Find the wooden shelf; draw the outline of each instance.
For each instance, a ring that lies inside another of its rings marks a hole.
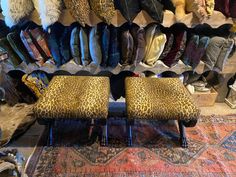
[[[56,67],[55,65],[50,64],[46,64],[42,67],[38,67],[37,65],[33,64],[31,64],[27,65],[27,64],[23,62],[18,66],[14,68],[13,66],[9,66],[9,64],[4,64],[6,63],[2,62],[2,67],[5,72],[9,72],[14,70],[18,70],[28,74],[34,72],[32,71],[40,70],[50,74],[52,74],[59,71],[63,71],[73,75],[77,73],[82,71],[86,71],[92,74],[97,74],[104,71],[109,72],[113,74],[118,74],[123,71],[132,71],[132,72],[140,74],[146,71],[149,71],[158,74],[162,73],[166,71],[170,71],[175,73],[177,74],[181,74],[184,72],[189,71],[193,71],[192,67],[186,65],[180,61],[174,66],[170,68],[165,65],[162,61],[158,60],[157,64],[153,67],[147,66],[146,64],[142,63],[141,63],[136,66],[133,65],[123,66],[119,64],[118,66],[114,68],[109,67],[103,68],[105,67],[98,66],[92,63],[90,65],[86,66],[77,65],[72,59],[71,61],[65,64],[60,67]],[[232,58],[231,57],[225,65],[223,71],[222,71],[218,73],[223,74],[236,73],[236,53]],[[197,67],[195,68],[194,72],[201,74],[209,70],[205,67],[205,63],[201,61]]]
[[[173,12],[166,10],[164,13],[164,19],[162,25],[168,27],[169,27],[174,24],[174,23],[179,22],[185,23],[188,27],[192,27],[198,24],[200,24],[197,17],[192,13],[188,13],[184,18],[179,21],[177,21]],[[222,13],[218,11],[214,11],[212,16],[207,20],[200,23],[207,23],[213,27],[218,27],[226,23],[233,24],[233,19],[231,18],[226,18]],[[146,12],[142,10],[136,17],[133,22],[139,25],[144,27],[153,22],[155,22]],[[71,15],[69,11],[70,10],[64,9],[66,10],[63,10],[62,14],[59,20],[63,25],[68,26],[72,23],[76,21],[75,20]],[[111,24],[118,27],[125,23],[126,21],[122,15],[121,14],[119,10],[116,10],[116,12],[112,20],[111,19]],[[90,17],[88,22],[87,23],[88,25],[93,26],[101,22],[103,22],[91,11]],[[31,14],[30,19],[40,25],[41,23],[37,12],[36,10]]]
[[[186,24],[188,27],[192,27],[198,24],[203,23],[207,23],[213,27],[218,27],[226,23],[233,24],[233,19],[231,18],[226,18],[222,13],[218,11],[214,11],[212,16],[209,19],[202,22],[199,22],[197,17],[192,13],[188,13],[184,18],[179,21],[177,21],[173,12],[167,10],[165,11],[164,12],[164,19],[162,25],[168,27],[172,25],[177,22],[181,22]],[[145,26],[153,22],[155,22],[146,12],[142,10],[136,17],[133,22],[134,23],[138,24],[140,26]],[[64,9],[61,15],[59,20],[63,25],[68,26],[74,22],[75,22],[75,20],[71,15],[68,9]],[[116,12],[112,20],[111,19],[111,24],[118,27],[125,23],[126,21],[122,15],[121,14],[119,10],[116,10]],[[91,11],[90,17],[88,22],[87,20],[87,25],[93,26],[101,22],[101,20]],[[28,18],[33,21],[39,25],[41,25],[41,22],[37,11],[35,9],[30,16]],[[1,19],[5,19],[4,18],[1,13],[0,17]]]
[[[174,67],[170,68],[165,65],[160,61],[153,67],[148,66],[143,63],[141,63],[136,66],[132,65],[126,66],[121,66],[120,64],[116,67],[115,68],[107,67],[106,68],[98,66],[92,63],[90,65],[86,66],[77,65],[72,59],[71,61],[65,64],[58,68],[54,65],[50,64],[46,64],[42,67],[38,67],[37,65],[33,64],[31,64],[27,65],[27,64],[23,62],[17,67],[9,66],[9,64],[4,64],[6,63],[2,62],[2,67],[5,72],[9,72],[15,70],[21,71],[28,74],[38,70],[44,71],[47,73],[52,74],[59,71],[63,71],[73,75],[77,73],[82,71],[86,71],[92,74],[97,74],[103,71],[109,72],[113,74],[118,74],[123,71],[132,71],[132,72],[140,74],[146,71],[149,71],[158,74],[162,73],[166,71],[170,71],[175,73],[177,74],[181,74],[186,71],[192,71],[192,68],[189,66],[187,66],[180,61]],[[204,71],[204,67],[205,65],[202,61],[195,70],[198,74],[202,74]]]

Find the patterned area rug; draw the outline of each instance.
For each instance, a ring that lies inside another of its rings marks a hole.
[[[56,142],[56,147],[50,147],[41,145],[46,138],[46,132],[42,137],[40,143],[32,156],[29,160],[26,172],[29,176],[44,177],[51,176],[64,177],[87,176],[91,177],[100,176],[129,176],[133,177],[142,176],[148,177],[149,176],[194,176],[236,176],[236,115],[220,116],[213,115],[211,116],[202,116],[197,125],[192,128],[187,128],[187,133],[189,145],[189,149],[184,149],[180,147],[178,141],[179,135],[176,123],[174,121],[164,122],[136,122],[133,129],[134,137],[134,147],[130,148],[126,146],[126,131],[124,118],[112,118],[109,122],[109,147],[100,147],[98,140],[94,141],[91,145],[85,145],[82,141],[86,139],[89,130],[87,126],[78,122],[65,122],[56,124],[57,132],[55,132]]]

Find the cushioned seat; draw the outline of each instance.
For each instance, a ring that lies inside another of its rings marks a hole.
[[[199,109],[198,109],[189,93],[183,85],[178,78],[127,78],[125,83],[126,87],[126,99],[128,118],[131,119],[157,119],[159,120],[164,119],[187,120],[193,119],[197,119],[199,115]]]
[[[103,134],[102,143],[107,145],[107,128],[106,119],[108,115],[108,109],[110,89],[109,78],[107,77],[80,76],[79,76],[55,76],[50,83],[48,87],[42,96],[38,101],[35,106],[33,110],[35,115],[38,119],[40,123],[48,123],[50,131],[50,140],[49,144],[52,145],[52,128],[54,120],[64,120],[74,119],[82,120],[80,119],[91,120],[95,119],[97,123],[98,122],[102,122],[103,128]]]
[[[108,115],[109,93],[110,87],[109,82],[109,78],[103,77],[81,76],[55,76],[50,83],[47,89],[43,95],[38,101],[34,109],[35,114],[37,118],[44,119],[102,119],[106,119]]]
[[[179,122],[181,137],[181,142],[183,147],[187,147],[187,144],[183,126],[194,126],[197,122],[197,120],[200,114],[200,110],[198,108],[195,104],[191,96],[184,86],[178,78],[126,78],[125,82],[126,96],[126,106],[129,124],[129,143],[132,143],[131,122],[135,119],[161,120],[178,120]]]

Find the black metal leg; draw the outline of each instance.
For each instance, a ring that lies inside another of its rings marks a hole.
[[[180,136],[180,140],[179,140],[182,147],[184,148],[188,148],[188,144],[186,136],[185,129],[184,125],[182,121],[178,121]]]
[[[48,141],[48,145],[51,146],[53,145],[53,128],[54,122],[50,121],[48,125],[49,133]]]
[[[127,121],[127,135],[128,139],[127,137],[128,142],[128,146],[131,147],[132,145],[132,123],[129,121]]]

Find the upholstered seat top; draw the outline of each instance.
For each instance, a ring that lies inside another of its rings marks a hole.
[[[126,97],[126,107],[129,120],[130,119],[151,119],[156,120],[154,119],[161,120],[165,119],[184,120],[190,120],[199,118],[200,111],[196,105],[195,105],[193,100],[191,96],[184,86],[178,78],[139,78],[131,77],[133,78],[128,77],[125,81]]]
[[[42,119],[65,119],[69,118],[74,119],[103,119],[107,118],[108,114],[109,94],[110,90],[109,79],[108,77],[79,76],[55,76],[50,83],[48,87],[40,99],[39,99],[34,108],[34,112],[36,117]]]

